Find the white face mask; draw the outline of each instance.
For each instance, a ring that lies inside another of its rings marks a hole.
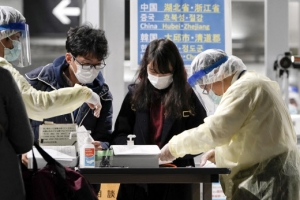
[[[148,72],[148,79],[152,85],[156,88],[160,90],[163,89],[167,88],[173,81],[173,75],[171,74],[172,75],[162,76],[161,77],[155,76],[153,75]]]
[[[88,70],[83,70],[81,65],[75,63],[76,67],[77,67],[77,71],[75,72],[73,68],[74,67],[72,67],[74,74],[79,82],[83,84],[85,84],[92,83],[94,80],[98,75],[101,69],[95,69],[93,66],[92,69]]]
[[[11,62],[17,60],[19,58],[21,51],[21,43],[19,41],[15,40],[13,40],[9,38],[12,41],[13,47],[14,48],[10,49],[5,47],[2,42],[0,43],[3,45],[4,49],[4,58],[9,62]]]

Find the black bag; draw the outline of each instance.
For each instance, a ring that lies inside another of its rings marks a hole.
[[[29,170],[26,166],[22,166],[23,177],[26,193],[26,199],[29,200],[96,200],[98,199],[92,187],[86,179],[79,173],[72,169],[68,167],[64,167],[43,150],[37,143],[33,144],[47,163],[45,167],[39,170],[37,168],[37,163],[33,153],[33,170]]]

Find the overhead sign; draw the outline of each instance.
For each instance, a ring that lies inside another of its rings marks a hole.
[[[183,58],[185,65],[190,65],[195,56],[206,49],[212,48],[216,48],[225,50],[224,29],[224,0],[191,0],[187,1],[177,0],[166,0],[162,1],[146,0],[139,0],[138,3],[138,44],[138,48],[139,54],[138,61],[141,60],[148,43],[154,39],[161,38],[167,38],[175,42]]]
[[[69,16],[78,16],[80,15],[80,11],[79,7],[67,7],[71,2],[71,0],[62,0],[53,10],[52,12],[57,18],[61,23],[66,24],[70,24],[71,22],[70,18],[66,17]]]
[[[33,0],[23,0],[24,10],[24,15],[29,26],[30,30],[30,35],[37,36],[52,36],[50,35],[59,36],[65,36],[70,27],[74,27],[79,25],[79,20],[81,12],[80,11],[80,6],[79,0],[37,0],[39,1]]]
[[[131,20],[135,25],[137,33],[133,40],[137,40],[137,52],[132,52],[137,54],[134,63],[139,64],[144,54],[147,45],[153,40],[159,38],[167,38],[173,41],[177,46],[186,65],[190,65],[195,56],[206,49],[215,48],[225,50],[225,0],[163,0],[159,1],[155,0],[137,0],[136,9],[136,21]],[[135,8],[132,6],[131,10]]]

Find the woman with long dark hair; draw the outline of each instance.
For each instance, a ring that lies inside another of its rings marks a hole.
[[[171,40],[165,39],[156,39],[149,43],[147,47],[141,63],[137,78],[134,84],[129,85],[129,91],[124,100],[119,114],[116,121],[113,136],[113,144],[125,145],[127,142],[127,137],[130,133],[136,135],[135,142],[136,145],[143,145],[156,144],[161,148],[175,135],[183,131],[197,126],[201,124],[206,116],[206,111],[187,82],[187,75],[182,58],[176,46]],[[121,183],[117,199],[120,200],[146,200],[150,199],[177,200],[186,200],[191,199],[191,184],[150,184],[122,185]],[[179,167],[194,166],[193,156],[189,155],[176,159],[172,163]]]

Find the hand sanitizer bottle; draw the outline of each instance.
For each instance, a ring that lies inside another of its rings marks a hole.
[[[127,141],[127,145],[134,145],[134,141],[131,139],[136,137],[136,135],[129,134],[131,135],[129,135],[126,137],[130,139],[128,140]]]
[[[80,167],[83,168],[94,168],[95,166],[95,148],[93,144],[92,145],[92,140],[89,135],[85,138],[84,143],[80,149]]]

